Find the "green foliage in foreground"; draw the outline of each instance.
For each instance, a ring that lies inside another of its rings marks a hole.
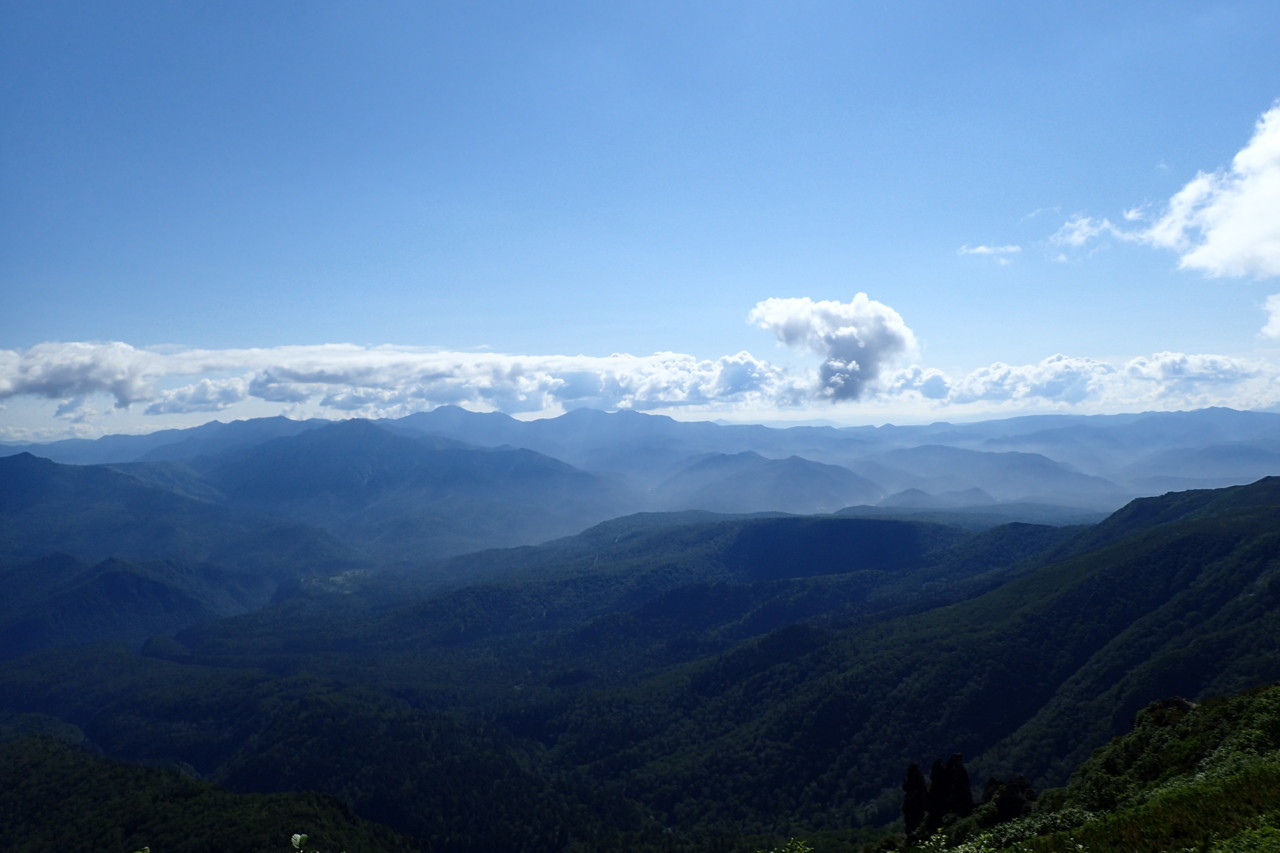
[[[1197,706],[1178,702],[1158,702],[1137,715],[1133,731],[1097,750],[1063,789],[1045,794],[1037,811],[1028,817],[982,831],[961,823],[917,846],[920,851],[968,853],[1228,853],[1280,850],[1280,684],[1207,701]]]
[[[759,851],[759,853],[813,853],[813,848],[803,841],[798,839],[792,838],[783,846],[774,848],[768,851]]]
[[[307,827],[307,849],[410,853],[418,847],[382,826],[362,821],[333,797],[311,793],[236,795],[166,769],[123,765],[45,736],[32,736],[0,746],[0,832],[0,848],[11,853],[41,853],[52,850],[132,851],[149,848],[156,853],[251,853],[287,849],[288,828]]]

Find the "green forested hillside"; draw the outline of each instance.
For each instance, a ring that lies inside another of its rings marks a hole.
[[[941,525],[843,517],[716,518],[698,514],[624,519],[549,546],[481,553],[412,575],[325,576],[284,590],[270,608],[150,640],[140,655],[120,646],[49,650],[0,665],[0,709],[69,722],[112,757],[186,764],[234,792],[316,789],[441,851],[509,849],[745,850],[791,834],[823,840],[828,849],[849,849],[856,828],[884,826],[900,815],[904,766],[963,752],[976,780],[1025,774],[1037,788],[1057,784],[1149,702],[1174,694],[1195,698],[1279,679],[1280,480],[1227,490],[1169,495],[1134,504],[1096,528],[1062,529],[1013,524],[979,533]]]
[[[365,564],[353,550],[321,531],[297,523],[231,508],[185,490],[174,491],[171,476],[163,485],[108,468],[61,465],[25,453],[0,459],[0,582],[6,593],[0,601],[0,658],[44,647],[109,639],[140,640],[151,634],[172,632],[200,622],[257,609],[268,602],[280,584],[306,575],[329,574]]]
[[[334,797],[312,794],[234,795],[169,769],[128,766],[51,738],[34,736],[0,745],[0,849],[14,853],[46,853],[50,851],[132,851],[147,847],[155,853],[260,853],[271,850],[287,851],[292,833],[306,832],[309,843],[326,851],[411,851],[424,849],[383,827],[360,819]]]
[[[31,559],[62,552],[94,563],[111,557],[131,561],[171,560],[186,563],[208,562],[278,580],[304,572],[331,571],[356,563],[352,550],[316,529],[180,494],[107,467],[61,465],[27,454],[0,458],[0,559]]]
[[[1280,684],[1192,703],[1177,697],[1157,702],[1137,713],[1130,731],[1097,749],[1063,788],[1042,793],[1027,816],[1001,822],[994,803],[980,805],[969,817],[949,816],[938,835],[919,834],[915,848],[930,851],[954,850],[958,853],[994,853],[1001,850],[1029,853],[1178,853],[1185,851],[1242,853],[1280,850]]]

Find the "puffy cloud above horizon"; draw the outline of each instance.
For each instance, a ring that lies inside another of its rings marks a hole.
[[[152,351],[120,343],[44,343],[23,352],[0,351],[0,400],[24,396],[56,401],[58,419],[88,429],[110,413],[93,407],[91,397],[109,397],[118,413],[139,404],[145,417],[222,411],[257,414],[272,410],[300,416],[397,417],[447,404],[510,413],[553,414],[573,408],[769,412],[820,402],[931,414],[1036,411],[1127,411],[1225,406],[1260,408],[1280,404],[1280,367],[1217,355],[1163,352],[1115,363],[1058,354],[1026,366],[996,363],[956,376],[922,365],[890,366],[914,347],[914,337],[893,310],[864,297],[847,304],[805,300],[765,300],[750,317],[789,345],[817,353],[824,361],[816,371],[791,371],[743,352],[710,360],[671,352],[644,356],[529,356],[346,345],[294,346],[254,349]],[[1280,297],[1272,297],[1273,314],[1280,313]],[[25,437],[10,427],[8,437]]]
[[[145,410],[148,415],[169,414],[182,414],[194,412],[214,412],[224,410],[248,397],[248,382],[239,376],[220,380],[202,379],[197,383],[177,389],[161,391],[155,399]]]
[[[748,321],[774,333],[780,342],[791,348],[805,350],[824,358],[819,372],[820,394],[836,401],[860,399],[871,389],[886,368],[917,348],[914,334],[895,309],[869,298],[865,293],[857,293],[850,302],[814,301],[808,298],[771,298],[758,303],[748,316]]]
[[[950,399],[958,403],[1038,399],[1071,404],[1080,403],[1099,393],[1103,379],[1116,373],[1116,368],[1106,363],[1084,358],[1071,358],[1058,354],[1045,359],[1034,365],[1013,366],[998,362],[970,373],[951,388]]]
[[[68,400],[103,392],[114,397],[116,406],[122,408],[150,396],[149,376],[159,372],[151,354],[123,343],[49,342],[35,345],[23,353],[0,351],[0,399],[22,395],[38,396],[54,400]]]
[[[1260,118],[1250,142],[1236,154],[1229,169],[1199,174],[1171,198],[1163,215],[1140,236],[1148,243],[1180,252],[1180,267],[1199,270],[1211,276],[1269,277],[1280,275],[1280,104],[1275,105]]]
[[[1120,227],[1105,218],[1100,219],[1080,214],[1069,219],[1050,237],[1049,244],[1077,250],[1104,236],[1176,251],[1180,268],[1197,270],[1213,277],[1242,277],[1267,278],[1280,275],[1280,101],[1260,116],[1251,139],[1234,157],[1229,168],[1199,173],[1170,198],[1160,216],[1144,228]],[[1125,211],[1124,218],[1134,224],[1145,220],[1146,212],[1142,207]]]
[[[1250,362],[1221,355],[1162,352],[1147,356],[1134,357],[1120,364],[1056,354],[1035,364],[1014,366],[999,362],[973,371],[951,385],[947,400],[952,403],[1028,404],[1038,402],[1062,409],[1089,407],[1107,411],[1231,406],[1239,408],[1260,408],[1280,403],[1280,368],[1266,363]]]
[[[404,414],[450,403],[515,413],[554,410],[563,406],[644,409],[713,404],[783,405],[804,400],[804,389],[781,369],[744,352],[711,360],[671,352],[642,356],[522,356],[486,353],[441,352],[401,347],[361,347],[352,345],[290,346],[265,349],[195,350],[160,353],[120,343],[42,343],[24,352],[0,351],[0,399],[24,395],[62,401],[67,412],[74,411],[91,394],[112,396],[118,409],[145,402],[147,415],[221,411],[249,398],[284,404],[315,402],[326,408],[354,414]],[[176,377],[201,377],[192,384],[162,390],[157,386]]]

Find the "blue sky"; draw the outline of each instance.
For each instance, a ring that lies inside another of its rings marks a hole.
[[[996,3],[992,2],[74,3],[0,2],[0,441],[129,432],[255,415],[395,416],[449,402],[534,417],[586,405],[735,420],[827,420],[848,424],[969,418],[1037,411],[1097,412],[1280,404],[1280,296],[1280,218],[1280,8],[1273,2]]]

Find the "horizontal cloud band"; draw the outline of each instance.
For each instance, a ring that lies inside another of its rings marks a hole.
[[[359,413],[399,409],[419,410],[446,403],[475,405],[510,412],[541,411],[563,405],[642,409],[723,402],[777,405],[785,400],[801,401],[806,395],[782,369],[744,353],[706,361],[676,352],[646,356],[521,356],[484,353],[441,352],[399,347],[360,347],[352,345],[291,346],[266,349],[198,350],[165,353],[136,348],[124,343],[75,343],[43,343],[24,352],[0,351],[0,398],[24,395],[71,401],[95,393],[109,394],[120,409],[144,402],[150,414],[221,410],[250,397],[278,403],[297,403],[319,399],[324,407]],[[164,390],[156,388],[166,377],[201,377],[195,384]]]
[[[958,406],[1138,409],[1231,405],[1247,409],[1280,403],[1280,371],[1275,366],[1214,355],[1160,353],[1115,363],[1057,355],[1031,365],[992,364],[958,378],[918,365],[893,370],[867,353],[897,353],[913,341],[884,314],[857,335],[854,325],[786,324],[794,305],[775,304],[753,317],[763,325],[772,320],[782,337],[816,351],[825,361],[814,374],[789,371],[744,352],[711,360],[680,354],[585,356],[528,356],[343,345],[159,352],[119,343],[44,343],[23,352],[0,351],[0,397],[33,396],[60,401],[59,414],[71,417],[88,396],[106,394],[122,409],[143,403],[147,415],[221,411],[251,399],[289,406],[306,403],[341,415],[396,416],[448,404],[510,412],[549,412],[578,407],[649,410],[683,407],[765,410],[797,406],[813,400],[849,401],[848,383],[856,383],[862,402],[902,402],[930,410]],[[841,359],[844,370],[833,389],[833,361]]]

